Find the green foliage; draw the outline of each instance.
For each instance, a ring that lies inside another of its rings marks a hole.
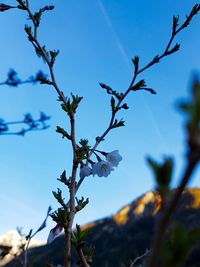
[[[28,39],[30,42],[34,41],[34,39],[32,31],[32,27],[27,25],[25,25],[24,29],[27,34],[28,38]],[[36,49],[36,53],[40,58],[41,54],[38,50],[37,51]]]
[[[79,149],[76,150],[76,154],[77,162],[80,163],[84,160],[88,158],[88,154],[90,149],[90,147],[88,143],[88,140],[86,139],[81,139],[79,143],[82,146],[77,148]]]
[[[53,65],[55,61],[57,56],[58,56],[59,52],[59,50],[53,50],[55,51],[50,51],[51,61],[51,65]]]
[[[160,62],[160,56],[158,55],[157,54],[149,64],[150,65],[152,65]]]
[[[199,139],[200,133],[200,84],[196,77],[194,78],[192,86],[192,94],[191,99],[184,101],[182,101],[179,105],[180,110],[184,112],[186,115],[186,126],[187,134],[188,144],[191,150],[195,148],[196,150],[200,149],[200,137]]]
[[[19,5],[18,6],[19,9],[26,10],[27,9],[26,4],[26,2],[22,0],[15,0],[17,1]]]
[[[40,48],[42,49],[38,48],[38,46],[33,43],[34,47],[35,47],[35,51],[38,57],[43,59],[44,63],[47,63],[48,64],[50,60],[50,52],[48,51],[47,50],[45,45],[44,45]],[[31,37],[30,33],[28,36],[29,41],[33,42],[35,40],[33,36]]]
[[[88,245],[86,248],[86,254],[85,254],[86,256],[86,260],[89,264],[93,262],[94,254],[95,250],[95,246],[91,245]]]
[[[153,172],[156,183],[157,188],[160,193],[164,194],[168,193],[168,192],[170,188],[170,184],[172,180],[173,168],[174,162],[173,164],[173,159],[170,157],[165,158],[162,163],[159,163],[152,159],[153,158],[148,157],[147,160]]]
[[[66,185],[69,186],[70,183],[66,177],[66,171],[64,170],[60,176],[61,177],[57,179],[57,180]]]
[[[57,224],[60,223],[63,225],[65,225],[69,218],[69,213],[63,208],[58,208],[57,211],[53,212],[50,216]]]
[[[58,202],[59,203],[60,203],[63,208],[66,208],[66,205],[62,196],[62,192],[58,187],[57,192],[53,191],[52,194],[53,192],[54,197]]]
[[[173,16],[173,22],[172,31],[174,35],[176,31],[179,24],[179,16]]]
[[[140,57],[136,56],[132,59],[133,65],[134,63],[135,71],[134,69],[135,75],[138,71],[139,67],[139,58]]]
[[[42,15],[45,11],[49,11],[54,9],[54,6],[52,5],[50,6],[46,6],[43,8],[42,8],[37,12],[35,12],[35,14],[33,16],[35,22],[35,26],[38,27],[39,27]]]
[[[58,126],[57,125],[56,132],[61,134],[62,135],[62,139],[63,138],[71,139],[71,137],[62,127]]]
[[[200,238],[200,228],[189,230],[191,231],[187,231],[179,224],[175,224],[172,228],[170,232],[170,236],[168,240],[163,245],[161,249],[160,261],[162,266],[165,267],[179,267],[183,266],[183,265],[186,260],[188,256],[190,251],[194,245],[196,241]]]
[[[72,237],[72,242],[76,245],[74,246],[81,247],[86,243],[85,239],[88,238],[89,234],[90,234],[88,230],[81,230],[81,229],[80,225],[76,224],[76,231],[74,233],[74,237]]]
[[[71,95],[72,99],[68,98],[66,102],[67,103],[62,103],[61,106],[64,111],[67,112],[68,116],[70,117],[74,116],[72,115],[75,114],[79,104],[83,98],[84,97],[79,97],[77,94],[76,96],[71,93]]]
[[[131,87],[130,90],[134,91],[143,90],[150,92],[152,94],[156,94],[155,90],[151,89],[153,88],[148,88],[146,87],[146,83],[144,79],[141,80]]]
[[[185,17],[187,18],[186,20],[181,27],[181,29],[186,28],[190,23],[193,17],[199,13],[200,9],[200,4],[196,4],[192,9],[189,15]]]
[[[180,47],[180,44],[178,43],[176,43],[175,46],[166,52],[166,55],[169,55],[174,53],[178,51],[179,51]]]
[[[85,201],[84,199],[83,196],[80,200],[77,198],[76,199],[77,203],[76,210],[77,212],[82,210],[89,202],[89,201],[88,197]]]
[[[116,118],[112,126],[112,130],[114,128],[122,127],[125,126],[125,122],[122,118],[119,122]]]
[[[95,246],[95,249],[92,266],[99,267],[105,266],[112,267],[117,267],[121,266],[121,263],[126,263],[126,267],[130,267],[129,261],[134,259],[138,256],[143,254],[147,248],[150,248],[152,239],[155,233],[155,226],[156,220],[160,218],[160,214],[156,214],[152,216],[143,215],[135,216],[133,212],[130,212],[128,222],[124,225],[117,225],[112,219],[112,217],[103,219],[92,223],[88,228],[90,234],[85,241]],[[186,190],[184,194],[187,194],[191,197],[185,201],[184,195],[181,197],[180,204],[172,218],[171,226],[168,231],[165,241],[168,250],[173,247],[172,236],[174,229],[173,225],[182,224],[181,228],[184,229],[184,234],[189,235],[194,232],[195,234],[196,229],[200,228],[200,189],[196,188]],[[63,261],[63,251],[59,248],[63,247],[64,239],[62,235],[50,245],[52,246],[43,246],[32,249],[31,253],[33,261],[33,267],[45,266],[47,259],[53,263],[56,266]],[[194,244],[192,248],[185,263],[180,267],[199,267],[200,257],[199,251],[200,243]],[[84,248],[85,256],[87,256],[88,245],[85,243]],[[5,267],[11,267],[15,266],[13,261]],[[74,260],[72,266],[76,266],[76,261]],[[77,252],[73,251],[74,259]],[[135,207],[134,202],[129,205]],[[21,265],[18,264],[17,267]],[[171,265],[166,266],[171,267]]]
[[[143,79],[138,82],[133,86],[132,86],[131,90],[136,91],[141,88],[146,87],[146,84],[144,79]]]
[[[71,253],[70,242],[70,238],[75,212],[81,210],[88,204],[89,200],[82,198],[79,200],[75,198],[76,192],[79,188],[81,180],[76,181],[76,173],[80,162],[81,166],[83,160],[90,160],[90,152],[95,154],[95,150],[98,144],[104,139],[111,129],[124,126],[124,120],[120,120],[116,119],[116,114],[119,109],[129,109],[126,103],[122,104],[125,98],[131,91],[144,90],[148,91],[153,94],[157,93],[151,88],[147,88],[144,80],[142,78],[138,83],[134,84],[137,79],[137,75],[157,63],[163,58],[176,52],[181,48],[178,43],[172,46],[176,34],[189,25],[192,19],[200,10],[200,4],[195,5],[183,24],[178,28],[179,17],[173,17],[172,34],[164,52],[156,56],[144,67],[139,70],[139,57],[137,56],[132,60],[135,68],[133,77],[129,86],[123,93],[119,93],[104,83],[99,84],[111,97],[111,102],[112,116],[107,128],[101,136],[97,137],[95,145],[91,151],[87,140],[83,138],[80,142],[80,146],[76,144],[75,127],[75,120],[74,115],[82,98],[71,94],[71,98],[65,98],[62,92],[59,88],[55,80],[53,66],[59,51],[51,51],[47,50],[45,45],[41,45],[37,38],[37,31],[40,24],[42,15],[45,11],[54,9],[54,6],[46,6],[33,14],[29,7],[29,1],[17,0],[19,5],[18,8],[27,11],[28,16],[32,23],[33,29],[29,26],[24,26],[29,40],[32,44],[38,57],[41,57],[48,66],[51,77],[51,82],[43,76],[40,80],[41,83],[53,85],[62,101],[61,107],[68,115],[70,119],[71,129],[70,135],[62,128],[58,126],[56,131],[71,141],[73,150],[72,173],[70,179],[67,180],[65,171],[60,177],[60,181],[68,186],[70,193],[70,200],[66,205],[60,189],[53,193],[54,197],[61,206],[58,210],[51,214],[52,219],[57,223],[61,223],[65,230],[67,242],[65,242],[65,253],[67,250],[65,261],[65,266],[71,265],[71,256],[67,256]],[[188,113],[188,120],[187,124],[188,134],[188,143],[191,150],[198,148],[198,161],[200,158],[200,143],[199,139],[200,129],[200,95],[194,88],[194,102],[183,104],[182,109]],[[164,249],[163,259],[165,256],[165,264],[172,266],[175,261],[175,267],[182,265],[182,256],[179,261],[176,261],[176,254],[185,255],[194,239],[193,237],[198,233],[189,232],[190,238],[179,228],[176,228],[172,233],[172,242],[173,252],[167,253],[167,249]],[[154,173],[159,192],[163,195],[169,191],[172,178],[173,166],[173,162],[172,158],[166,158],[160,164],[149,158],[148,161]],[[76,245],[76,248],[80,249],[85,244],[88,237],[88,230],[81,230],[80,226],[76,224],[76,231],[71,241]],[[136,249],[139,250],[134,254],[143,249],[143,243],[150,245],[148,237],[142,232],[135,231],[132,239],[139,235]],[[103,230],[103,242],[106,242],[109,234],[114,229],[120,230],[111,219],[107,228]],[[0,11],[4,11],[10,9],[11,7],[0,3]],[[91,247],[88,256],[91,262],[93,251]],[[142,220],[140,220],[140,225],[135,224],[134,229],[142,226]],[[127,238],[121,237],[121,241],[127,244]],[[153,252],[157,252],[157,248],[163,243],[161,241],[156,248]],[[154,267],[156,260],[153,259],[153,264],[149,265]],[[77,200],[77,206],[75,207],[75,199]],[[31,238],[32,231],[28,234]],[[102,223],[107,226],[105,221]],[[43,229],[43,223],[40,228]],[[119,256],[119,247],[117,250]],[[145,230],[149,229],[146,226]],[[166,226],[168,222],[166,219]],[[193,88],[199,87],[199,85]]]

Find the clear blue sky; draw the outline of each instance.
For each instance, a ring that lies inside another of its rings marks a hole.
[[[40,39],[51,49],[61,49],[55,68],[57,80],[62,90],[68,95],[72,92],[77,93],[84,98],[77,113],[77,138],[88,138],[92,145],[96,136],[100,135],[107,125],[110,115],[110,100],[104,91],[99,87],[98,83],[103,82],[120,91],[126,90],[131,79],[133,67],[131,61],[132,56],[139,55],[141,59],[141,64],[145,64],[155,55],[162,52],[168,40],[171,30],[172,15],[180,14],[180,20],[184,18],[196,1],[168,0],[170,1],[142,0],[138,1],[126,0],[121,1],[111,0],[58,1],[46,0],[42,4],[56,4],[56,9],[52,12],[46,13],[43,18],[39,35]],[[157,95],[139,92],[128,97],[127,102],[130,107],[128,111],[120,113],[126,122],[126,127],[112,132],[100,148],[106,151],[111,151],[118,149],[123,157],[123,160],[115,172],[107,178],[88,177],[78,195],[89,197],[90,203],[84,211],[77,216],[77,222],[82,224],[114,213],[122,206],[146,191],[154,188],[154,183],[152,175],[145,161],[147,154],[159,159],[164,155],[173,155],[176,159],[176,168],[174,178],[175,185],[181,174],[184,156],[182,124],[182,118],[175,108],[175,104],[177,100],[187,95],[192,73],[200,69],[199,37],[200,16],[197,16],[186,30],[179,35],[177,40],[182,44],[180,52],[166,59],[143,75],[148,85],[157,91]],[[16,137],[4,136],[0,137],[0,160],[1,164],[0,187],[0,207],[1,213],[0,234],[17,226],[23,226],[25,231],[40,224],[48,206],[57,207],[56,202],[50,192],[60,186],[56,179],[65,168],[69,174],[71,159],[70,145],[55,132],[56,125],[67,127],[68,123],[65,115],[61,110],[56,100],[57,96],[51,87],[39,85],[33,86],[25,85],[17,88],[0,87],[0,117],[9,120],[18,120],[29,110],[36,118],[41,110],[52,116],[51,127],[48,131],[31,133],[24,137]],[[0,14],[0,82],[4,79],[9,68],[15,68],[23,79],[41,69],[47,73],[47,68],[40,59],[36,57],[30,43],[28,42],[23,29],[26,22],[23,12],[13,10]],[[48,232],[53,225],[49,220],[47,229],[38,238],[46,238]],[[197,174],[191,185],[199,186],[200,178]],[[7,0],[5,4],[15,4],[14,0]],[[39,4],[34,3],[33,8],[40,8]]]

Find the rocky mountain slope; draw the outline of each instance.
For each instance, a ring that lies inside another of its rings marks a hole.
[[[88,229],[91,233],[87,241],[89,243],[95,246],[94,260],[91,266],[100,267],[116,267],[127,266],[126,264],[131,260],[145,252],[145,250],[150,248],[155,226],[155,221],[158,216],[161,205],[161,199],[158,193],[149,191],[134,201],[120,209],[115,215],[99,220],[83,226],[83,228]],[[186,231],[192,229],[199,227],[200,229],[200,189],[195,188],[185,190],[177,209],[172,219],[172,223],[179,222],[183,226]],[[31,250],[32,264],[33,267],[41,267],[49,263],[56,265],[63,263],[63,252],[62,248],[63,244],[63,235],[54,241],[51,245],[47,245],[35,248]],[[200,245],[198,242],[194,247],[189,256],[185,266],[199,266],[200,258]],[[12,267],[19,266],[13,261],[5,267]],[[75,261],[72,266],[77,266]]]
[[[20,247],[24,244],[25,240],[24,237],[21,236],[18,231],[14,230],[10,230],[12,231],[9,231],[3,235],[0,236],[0,266],[4,266],[7,263],[11,261],[14,257],[20,253]],[[31,240],[30,247],[34,247],[43,245],[44,243],[45,242],[34,240],[35,239]],[[5,252],[8,252],[9,253],[5,256],[3,255],[7,253]]]

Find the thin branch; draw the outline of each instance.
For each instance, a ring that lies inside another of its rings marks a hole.
[[[70,140],[72,144],[73,152],[73,160],[72,173],[70,181],[70,188],[69,186],[70,193],[69,208],[70,206],[69,220],[66,227],[65,228],[65,241],[64,266],[66,267],[70,267],[71,265],[71,240],[72,226],[75,214],[75,199],[76,189],[75,191],[76,175],[78,166],[77,162],[76,155],[77,146],[75,138],[75,125],[74,114],[70,114],[70,119],[71,129]],[[27,5],[27,11],[31,20],[32,20],[34,28],[34,36],[32,36],[32,40],[31,41],[34,46],[35,47],[40,51],[46,62],[49,68],[49,70],[51,78],[51,83],[57,92],[59,96],[59,98],[64,102],[62,103],[67,104],[67,101],[61,90],[59,88],[56,82],[53,67],[53,65],[49,59],[47,54],[42,47],[39,42],[37,38],[37,29],[38,27],[35,21],[35,19]],[[80,261],[83,261],[82,257]],[[81,254],[82,256],[83,258],[83,254]]]
[[[19,121],[15,121],[5,122],[4,120],[0,119],[0,135],[19,135],[24,136],[27,132],[34,131],[38,131],[45,130],[50,127],[50,126],[46,124],[46,121],[50,119],[50,116],[48,116],[43,113],[41,113],[40,117],[41,118],[34,120],[30,114],[26,114],[24,120]],[[26,127],[25,129],[24,127],[17,131],[14,131],[10,130],[9,126],[15,126],[18,125],[25,125]]]
[[[137,261],[138,261],[144,258],[149,254],[150,250],[147,249],[144,254],[143,254],[139,256],[134,259],[129,267],[133,267]]]
[[[10,69],[8,73],[7,74],[7,79],[4,81],[0,82],[0,86],[6,86],[4,85],[11,87],[18,87],[19,85],[28,84],[33,84],[33,85],[37,83],[37,82],[41,82],[40,78],[41,79],[46,79],[46,75],[40,70],[34,75],[36,76],[32,76],[25,80],[21,80],[18,76],[17,72],[13,69]]]
[[[189,16],[186,16],[186,19],[182,25],[175,31],[172,30],[172,33],[164,51],[160,56],[157,56],[152,60],[145,66],[140,69],[136,70],[135,71],[133,77],[127,90],[122,94],[121,95],[120,99],[118,99],[118,102],[115,108],[112,112],[111,118],[107,128],[103,134],[97,139],[89,154],[89,158],[92,156],[93,152],[104,139],[111,130],[112,128],[113,123],[120,106],[130,92],[131,92],[135,82],[139,74],[143,73],[143,72],[157,63],[163,58],[169,56],[167,55],[171,55],[170,51],[172,43],[179,32],[183,30],[186,26],[183,25],[185,25],[192,20],[193,16],[197,14],[200,10],[200,5],[195,5],[192,10],[196,9],[194,13],[194,10],[193,12],[191,11]],[[76,192],[77,192],[84,180],[84,178],[80,178],[77,184],[76,188]],[[147,87],[146,90],[148,90]]]
[[[81,263],[81,267],[90,267],[90,266],[87,262],[83,252],[80,246],[79,248],[78,246],[77,251],[77,252],[79,256]]]
[[[179,46],[178,44],[171,48],[172,43],[176,35],[184,28],[188,25],[191,20],[193,16],[197,14],[199,10],[199,5],[196,5],[196,9],[193,8],[193,12],[190,13],[189,20],[186,16],[186,20],[179,29],[174,30],[174,26],[171,36],[167,45],[163,53],[159,56],[154,57],[146,66],[140,69],[135,69],[133,77],[127,90],[118,98],[118,102],[116,106],[112,110],[110,121],[107,128],[101,136],[97,138],[95,143],[92,149],[89,154],[88,161],[97,147],[104,139],[110,131],[114,128],[115,118],[117,113],[120,109],[122,103],[130,92],[134,91],[133,87],[138,75],[157,63],[163,58],[179,50]],[[70,201],[69,199],[70,210],[68,222],[65,228],[65,267],[71,267],[71,238],[72,226],[75,214],[75,196],[80,186],[84,180],[84,178],[80,179],[76,186],[76,175],[78,166],[77,157],[76,159],[77,146],[75,138],[75,129],[74,114],[70,114],[71,130],[71,140],[73,151],[73,163],[69,189],[70,191]],[[51,80],[49,84],[53,86],[58,94],[60,99],[62,100],[64,104],[67,104],[67,101],[61,90],[59,88],[56,82],[54,73],[52,60],[49,58],[49,54],[43,48],[40,44],[37,38],[37,33],[38,25],[34,16],[31,12],[28,5],[28,1],[26,1],[25,9],[28,13],[34,27],[34,35],[30,34],[29,39],[33,45],[36,50],[38,50],[47,64],[50,72]]]

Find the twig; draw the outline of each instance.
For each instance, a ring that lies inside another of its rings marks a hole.
[[[139,256],[134,259],[129,267],[133,267],[138,260],[139,262],[139,260],[144,258],[149,254],[150,250],[147,249],[144,254],[143,254]]]
[[[112,128],[113,123],[115,119],[116,114],[119,109],[120,106],[129,93],[131,92],[135,82],[139,74],[143,73],[143,72],[151,67],[157,63],[163,58],[167,56],[173,54],[170,51],[172,43],[177,34],[187,26],[192,19],[194,15],[196,15],[200,10],[200,5],[195,5],[192,9],[189,15],[190,16],[186,16],[186,19],[182,25],[177,29],[172,31],[169,41],[166,46],[163,53],[159,56],[154,57],[154,59],[150,61],[147,65],[140,69],[135,69],[135,71],[133,77],[127,90],[122,94],[120,99],[119,99],[115,109],[112,112],[111,118],[107,128],[103,134],[97,139],[89,154],[89,158],[91,157],[92,153],[104,139],[110,131]],[[76,193],[84,180],[84,178],[80,178],[77,184],[76,189]],[[175,52],[178,51],[177,49]]]
[[[34,131],[40,131],[45,130],[50,127],[46,123],[46,121],[50,119],[50,116],[47,116],[43,113],[41,113],[40,117],[41,118],[34,120],[30,114],[26,114],[24,120],[19,121],[15,121],[5,122],[5,121],[0,119],[0,135],[19,135],[24,136],[27,132]],[[19,124],[23,124],[27,126],[26,128],[21,128],[20,130],[16,131],[10,131],[9,126],[21,125]],[[27,117],[27,121],[26,119]]]
[[[76,154],[77,147],[75,137],[75,125],[74,114],[70,115],[71,132],[70,139],[72,144],[73,152],[73,160],[72,173],[70,181],[70,188],[69,186],[70,194],[69,206],[70,208],[69,219],[67,224],[64,228],[65,232],[65,246],[64,251],[65,249],[64,258],[64,266],[66,267],[70,267],[71,265],[71,241],[72,227],[75,214],[75,197],[76,191],[75,186],[76,180],[76,176],[78,165],[77,161]],[[35,21],[35,19],[28,6],[27,4],[26,9],[27,11],[31,20],[32,20],[34,27],[34,36],[32,36],[32,44],[37,47],[37,48],[42,54],[49,68],[51,79],[51,80],[50,84],[54,87],[63,103],[67,105],[67,101],[61,90],[59,88],[56,82],[53,68],[53,64],[52,64],[44,50],[40,44],[37,38],[37,29],[38,27]],[[81,259],[84,264],[83,258],[83,254],[80,249],[81,257]]]
[[[200,9],[200,5],[195,5],[191,12],[189,16],[187,16],[185,22],[177,29],[178,24],[176,20],[174,20],[173,25],[172,33],[168,43],[163,53],[155,57],[144,67],[140,69],[135,64],[135,69],[133,77],[128,88],[124,93],[119,96],[113,92],[113,93],[118,99],[117,105],[112,109],[112,113],[110,121],[107,128],[101,136],[97,138],[95,143],[92,149],[89,154],[88,159],[89,160],[95,150],[98,146],[104,139],[110,131],[114,128],[115,118],[117,113],[120,109],[122,103],[131,91],[137,91],[134,87],[135,82],[139,74],[140,74],[157,63],[163,58],[179,50],[179,44],[177,44],[171,48],[172,43],[175,37],[181,30],[187,26],[195,14],[196,15]],[[75,138],[75,127],[74,114],[70,114],[71,132],[71,142],[73,150],[73,163],[69,189],[70,191],[70,198],[68,203],[70,207],[69,218],[67,224],[64,228],[65,228],[65,267],[71,267],[71,242],[72,226],[75,214],[75,196],[80,186],[85,179],[81,177],[76,185],[76,176],[78,165],[76,154],[77,150],[77,146]],[[48,66],[51,78],[48,84],[52,85],[55,89],[63,103],[67,105],[67,101],[61,90],[59,88],[56,82],[54,73],[52,60],[49,58],[48,54],[40,44],[37,38],[37,33],[38,25],[36,20],[29,8],[28,0],[26,0],[26,5],[22,4],[23,8],[28,12],[29,16],[32,21],[34,28],[34,34],[29,33],[29,39],[33,45],[35,49],[39,51]],[[80,253],[80,258],[82,261],[82,253]]]

